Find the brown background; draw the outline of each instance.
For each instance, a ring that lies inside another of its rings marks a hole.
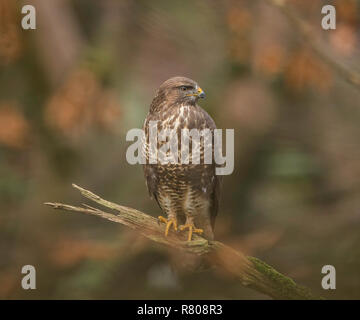
[[[215,231],[218,240],[259,258],[326,298],[360,299],[360,138],[360,90],[344,80],[335,65],[344,64],[353,72],[359,65],[359,0],[331,1],[337,7],[337,30],[321,30],[321,6],[330,1],[309,0],[285,1],[294,14],[312,27],[311,37],[335,64],[329,64],[312,50],[282,12],[262,0],[248,1],[83,0],[26,0],[37,8],[37,30],[21,30],[21,1],[0,0],[0,298],[9,299],[166,298],[268,299],[263,295],[243,288],[226,274],[218,271],[174,277],[169,271],[167,250],[132,233],[124,227],[93,217],[54,211],[41,204],[46,201],[58,201],[77,204],[83,200],[71,186],[72,181],[113,201],[157,215],[159,208],[149,199],[140,167],[127,164],[125,135],[128,129],[141,127],[155,90],[167,78],[177,75],[187,76],[197,81],[207,94],[207,99],[200,103],[215,119],[219,128],[235,128],[235,169],[232,175],[225,177],[221,207]],[[337,290],[329,292],[321,289],[321,267],[327,264],[335,265],[337,272]],[[35,265],[37,272],[37,290],[25,291],[21,289],[21,267],[27,264]]]

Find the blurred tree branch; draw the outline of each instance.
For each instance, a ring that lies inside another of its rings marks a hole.
[[[46,202],[45,204],[55,209],[60,209],[94,215],[118,223],[122,224],[138,232],[149,239],[154,241],[186,252],[204,256],[211,264],[221,268],[237,278],[242,285],[253,289],[270,296],[275,299],[322,299],[313,295],[309,289],[298,285],[291,279],[283,275],[267,264],[256,258],[247,256],[217,241],[209,241],[196,235],[193,236],[194,240],[190,242],[186,241],[183,234],[172,233],[167,237],[164,236],[164,226],[160,225],[157,219],[149,215],[134,209],[116,204],[106,200],[93,193],[74,184],[73,187],[80,191],[83,196],[109,209],[113,210],[113,213],[109,213],[85,204],[84,207],[80,207],[59,203]]]
[[[44,66],[45,74],[53,85],[57,86],[62,80],[66,73],[76,65],[79,58],[84,47],[84,39],[79,24],[73,11],[71,3],[67,1],[57,0],[50,1],[32,0],[31,2],[39,13],[37,16],[39,20],[39,25],[47,27],[38,28],[34,34],[38,49],[38,53],[41,59],[39,60]],[[22,1],[24,5],[28,1]]]
[[[340,76],[358,89],[360,89],[360,73],[356,71],[351,70],[332,58],[320,48],[314,37],[314,32],[311,26],[305,21],[296,15],[286,4],[286,0],[264,0],[269,4],[280,9],[283,13],[289,20],[295,29],[303,38],[314,52],[330,67]]]

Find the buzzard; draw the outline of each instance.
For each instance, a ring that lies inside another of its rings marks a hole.
[[[145,156],[144,173],[148,190],[151,197],[155,199],[165,216],[159,216],[159,221],[166,223],[165,236],[167,236],[171,228],[177,231],[188,230],[187,240],[191,241],[193,233],[198,233],[210,240],[214,237],[213,230],[218,209],[220,186],[220,177],[215,174],[215,163],[208,164],[204,160],[204,139],[201,139],[200,150],[200,162],[196,163],[190,160],[188,164],[182,162],[172,163],[149,163],[150,153],[149,137],[150,123],[156,123],[158,133],[162,130],[168,130],[180,138],[182,129],[195,129],[199,130],[208,129],[212,134],[216,126],[212,118],[196,102],[201,98],[205,98],[205,94],[195,81],[185,77],[173,77],[161,84],[151,104],[150,109],[144,123],[143,155]],[[189,156],[192,160],[192,137],[190,136]],[[157,142],[157,148],[161,147],[161,142]],[[212,161],[214,151],[212,146]],[[180,145],[178,151],[180,155]]]

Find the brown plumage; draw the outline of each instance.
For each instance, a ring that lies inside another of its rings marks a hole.
[[[149,112],[144,123],[145,138],[143,151],[147,162],[144,166],[144,172],[147,186],[151,197],[155,198],[166,217],[159,217],[160,220],[166,223],[166,236],[171,228],[178,230],[178,224],[180,230],[189,229],[188,240],[190,240],[193,232],[201,234],[208,239],[214,239],[213,230],[216,216],[218,209],[220,186],[219,176],[215,175],[215,163],[209,164],[204,164],[204,145],[202,144],[200,150],[200,164],[149,164],[149,121],[158,121],[158,133],[163,129],[170,129],[177,134],[180,141],[181,129],[208,129],[212,132],[216,127],[214,122],[207,112],[197,105],[198,98],[204,98],[204,93],[194,80],[183,77],[175,77],[166,81],[160,86],[151,104]],[[179,143],[179,158],[180,156],[180,142]],[[192,148],[190,143],[190,157]],[[162,145],[158,142],[158,148]]]

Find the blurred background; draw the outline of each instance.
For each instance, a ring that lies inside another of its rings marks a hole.
[[[193,299],[269,299],[264,295],[242,287],[228,275],[218,270],[195,274],[173,275],[169,266],[169,250],[137,235],[120,225],[95,217],[52,210],[42,204],[47,201],[79,204],[85,200],[70,185],[74,183],[91,190],[109,200],[156,215],[160,212],[155,202],[149,199],[141,166],[126,163],[126,132],[132,128],[141,128],[155,91],[164,80],[176,75],[187,76],[197,81],[208,96],[200,105],[215,119],[218,128],[235,128],[235,171],[224,179],[222,197],[215,233],[217,239],[239,250],[262,259],[300,284],[308,286],[315,293],[331,299],[360,299],[360,105],[360,87],[349,83],[339,64],[352,71],[359,70],[360,2],[356,0],[312,1],[295,0],[282,1],[295,16],[311,28],[310,37],[305,40],[286,14],[264,0],[184,1],[148,0],[32,0],[26,1],[0,0],[0,299]],[[332,3],[337,8],[337,29],[325,31],[321,28],[321,6]],[[334,265],[337,272],[337,290],[324,291],[321,286],[321,267],[328,264]],[[35,266],[37,273],[37,290],[21,289],[21,267],[28,264]],[[21,8],[26,3],[36,7],[37,30],[23,30]],[[331,63],[320,54],[319,50],[329,56]]]

